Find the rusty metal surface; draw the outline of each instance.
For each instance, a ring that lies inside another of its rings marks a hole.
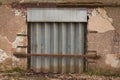
[[[25,34],[17,34],[17,36],[22,36],[27,37],[29,35]]]
[[[27,48],[29,46],[17,46],[17,48]]]
[[[83,8],[68,8],[70,9],[64,8],[28,8],[27,11],[27,21],[30,22],[87,22],[87,10]]]
[[[40,56],[53,57],[80,57],[78,58],[83,57],[92,58],[96,58],[98,56],[95,54],[89,54],[83,55],[85,54],[79,54],[81,53],[74,55],[76,54],[56,54],[50,53],[52,54],[47,54],[43,53],[45,54],[41,54],[29,53],[22,53],[18,52],[20,53],[14,53],[13,55],[17,57],[21,56],[26,57],[36,56]]]

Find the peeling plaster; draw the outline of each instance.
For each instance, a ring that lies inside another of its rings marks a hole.
[[[107,16],[107,12],[105,10],[101,8],[97,8],[97,9],[88,10],[88,14],[89,18],[88,23],[88,30],[91,31],[96,31],[100,33],[103,33],[111,30],[115,30],[113,26],[112,27],[112,22],[113,22],[112,18],[110,18]]]
[[[95,9],[89,9],[88,12],[88,16],[90,17],[92,16],[96,16],[100,13]]]
[[[5,51],[1,49],[0,50],[0,63],[1,63],[6,59],[9,57]]]
[[[16,9],[15,8],[11,11],[14,11],[15,16],[21,16],[25,18],[25,15],[22,10]]]
[[[107,54],[106,57],[105,63],[109,65],[111,65],[111,67],[118,68],[120,67],[120,61],[116,56],[115,54]]]
[[[0,8],[0,35],[5,36],[7,37],[10,42],[13,42],[15,40],[16,36],[16,34],[22,30],[24,30],[25,33],[27,29],[26,18],[22,16],[26,16],[25,15],[26,10],[24,9],[19,9],[10,7],[12,6],[2,5]]]
[[[20,64],[19,63],[20,59],[16,58],[15,56],[9,55],[8,54],[8,53],[1,49],[0,50],[0,63],[4,63],[5,60],[9,58],[12,58],[12,65]]]
[[[111,23],[113,22],[113,19],[108,17],[107,12],[104,10],[106,9],[98,8],[99,15],[101,15],[101,17],[107,20]]]
[[[15,10],[15,16],[21,16],[22,15],[20,11],[15,9],[14,12]]]
[[[0,26],[0,63],[3,64],[2,67],[4,64],[5,68],[6,71],[6,67],[15,67],[20,65],[25,66],[27,65],[23,65],[27,63],[23,60],[18,58],[13,55],[14,52],[20,52],[24,50],[20,48],[17,48],[17,46],[23,46],[25,44],[25,40],[26,38],[18,36],[15,35],[19,33],[25,34],[27,29],[25,19],[26,19],[25,16],[25,9],[19,9],[10,7],[12,6],[6,5],[2,5],[0,8],[0,23],[1,21]],[[1,70],[1,66],[0,68]]]
[[[22,3],[26,0],[20,0],[20,3]]]
[[[0,49],[2,49],[6,51],[10,51],[11,50],[12,44],[8,39],[6,36],[1,36],[0,34]]]
[[[19,64],[20,60],[21,59],[19,59],[14,56],[12,58],[13,63],[11,64],[14,66],[16,66],[16,64]]]
[[[17,51],[21,51],[21,48],[17,48],[17,46],[23,46],[24,44],[23,45],[24,37],[19,37],[21,36],[15,38],[17,39],[12,43],[12,48],[16,48]]]

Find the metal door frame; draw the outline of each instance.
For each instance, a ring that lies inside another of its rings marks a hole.
[[[31,22],[27,22],[27,26],[28,40],[28,44],[27,53],[29,54],[31,50],[30,49],[30,44],[31,46],[30,40],[31,42],[31,35],[30,37],[31,34],[29,26],[29,23],[33,23]],[[86,53],[87,49],[87,43],[86,45],[87,41],[87,35],[86,37],[87,33],[87,22],[81,22],[85,24],[85,28],[84,31],[85,29],[84,33],[85,31],[84,40],[84,55]],[[27,68],[30,69],[31,67],[31,62],[30,57],[28,57]],[[84,61],[83,70],[86,71],[86,58],[84,57],[83,63]]]

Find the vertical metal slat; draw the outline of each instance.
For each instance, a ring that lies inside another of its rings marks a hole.
[[[41,23],[41,33],[40,31],[41,39],[41,54],[44,54],[45,52],[45,24],[43,23]],[[42,56],[41,59],[41,68],[42,66],[41,71],[42,72],[44,72],[45,64],[45,57]]]
[[[37,35],[36,33],[37,37],[36,35],[37,41],[37,49],[36,53],[39,54],[41,54],[41,37],[39,33],[41,32],[41,23],[36,23],[36,28],[37,30],[36,31]],[[39,56],[37,57],[36,58],[36,65],[37,71],[35,72],[41,72],[41,57]]]
[[[37,46],[36,41],[36,29],[35,24],[31,24],[31,34],[32,32],[31,37],[31,53],[35,53],[36,51]],[[37,57],[32,56],[31,59],[31,68],[35,69],[36,67],[36,59],[35,58]],[[34,29],[34,27],[35,27],[35,28]]]
[[[58,23],[58,54],[62,54],[62,28],[60,23]],[[62,65],[61,67],[62,63],[60,56],[58,59],[58,73],[61,73],[62,69]]]
[[[70,24],[72,23],[66,23],[66,29],[67,27],[66,32],[66,54],[70,54],[71,52],[70,48],[71,50],[71,42],[70,44],[71,40],[70,29]],[[70,57],[66,57],[66,73],[69,73],[70,71]]]
[[[54,54],[58,54],[58,27],[57,23],[55,23],[53,24],[54,30]],[[54,67],[54,71],[52,72],[57,73],[58,71],[58,58],[56,57],[54,57],[54,62],[53,63]]]
[[[45,23],[45,54],[51,53],[50,52],[50,27],[48,23]],[[50,71],[50,58],[49,57],[45,57],[45,68],[44,72],[46,73]]]
[[[84,28],[82,24],[81,23],[77,23],[79,24],[79,36],[80,34],[79,39],[79,53],[85,54],[84,53],[84,32],[83,28]],[[80,58],[79,61],[79,70],[78,68],[79,72],[79,73],[83,72],[83,58]]]
[[[79,27],[77,22],[75,25],[74,38],[75,39],[74,42],[74,54],[78,54],[79,52],[79,44],[78,46],[79,42]],[[75,72],[78,73],[78,71],[79,67],[78,69],[79,61],[78,63],[79,58],[75,57],[77,58],[73,58],[75,59],[74,62],[75,68]]]
[[[61,42],[62,46],[62,54],[65,54],[66,52],[66,27],[65,23],[61,23],[62,31],[61,35],[62,37],[62,44]],[[66,71],[66,66],[65,59],[66,61],[65,57],[62,57],[62,65],[61,63],[62,67],[62,71],[60,72],[65,73]]]
[[[54,54],[54,23],[50,23],[50,54]],[[53,64],[54,60],[54,57],[50,57],[50,72],[54,72],[54,62]]]
[[[70,26],[70,30],[71,42],[71,46],[70,44],[71,48],[71,54],[74,54],[74,27],[75,27],[73,23],[71,23]],[[73,73],[74,73],[74,58],[71,58],[70,61],[70,72]]]

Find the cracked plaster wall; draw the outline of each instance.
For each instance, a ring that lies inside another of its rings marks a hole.
[[[97,52],[97,54],[101,56],[101,58],[97,60],[95,60],[95,63],[88,63],[89,70],[94,70],[92,71],[99,70],[104,72],[107,71],[112,71],[117,73],[120,68],[120,59],[118,59],[117,55],[120,54],[120,47],[119,43],[120,39],[119,32],[120,31],[118,26],[114,26],[119,24],[120,23],[116,22],[115,21],[120,19],[118,13],[114,14],[114,12],[120,12],[120,10],[119,10],[115,8],[114,9],[116,10],[111,10],[114,8],[91,8],[93,9],[89,9],[88,12],[89,19],[88,22],[88,31],[97,31],[97,33],[88,33],[87,37],[88,41],[87,46],[88,46],[88,50],[98,51]],[[112,17],[115,16],[117,17]]]
[[[118,52],[115,51],[119,49],[115,49],[114,51],[114,47],[116,46],[119,48],[120,48],[120,46],[115,44],[115,40],[119,40],[118,39],[119,36],[116,36],[116,33],[118,33],[120,28],[116,27],[119,26],[118,24],[120,18],[118,17],[113,18],[116,15],[120,15],[116,12],[115,15],[111,15],[111,13],[114,13],[115,11],[119,11],[119,9],[112,10],[112,8],[92,8],[88,9],[88,18],[89,16],[88,25],[88,31],[96,31],[99,33],[88,33],[87,37],[88,41],[87,43],[88,49],[89,50],[94,50],[98,52],[96,53],[102,57],[98,60],[96,60],[96,63],[89,63],[88,67],[90,69],[94,68],[94,70],[99,69],[109,69],[120,68],[120,61],[118,58],[117,60],[116,54],[119,54],[119,50]],[[24,8],[23,10],[19,9],[11,8],[11,6],[9,5],[5,5],[0,7],[0,52],[1,50],[0,54],[5,58],[1,58],[2,56],[0,58],[0,60],[2,60],[0,64],[4,64],[0,70],[4,68],[6,65],[7,63],[8,69],[12,67],[17,65],[21,67],[22,66],[27,66],[25,59],[19,59],[14,56],[13,57],[13,52],[26,52],[26,49],[23,49],[17,48],[17,46],[22,45],[26,45],[27,43],[27,39],[24,37],[20,37],[16,36],[17,33],[21,33],[26,34],[27,30],[26,19],[26,11]],[[118,20],[117,21],[117,22],[114,21]]]
[[[27,45],[27,41],[26,37],[21,37],[16,35],[19,33],[24,34],[26,34],[27,30],[27,27],[25,15],[24,16],[22,12],[25,10],[21,11],[23,10],[17,10],[13,8],[12,9],[10,5],[3,5],[1,6],[0,7],[0,62],[1,66],[0,67],[0,71],[5,71],[3,70],[11,69],[15,67],[20,67],[25,69],[27,65],[26,60],[27,59],[21,59],[17,58],[14,56],[13,55],[14,52],[26,52],[27,49],[16,48],[18,47],[16,46],[20,46]]]

